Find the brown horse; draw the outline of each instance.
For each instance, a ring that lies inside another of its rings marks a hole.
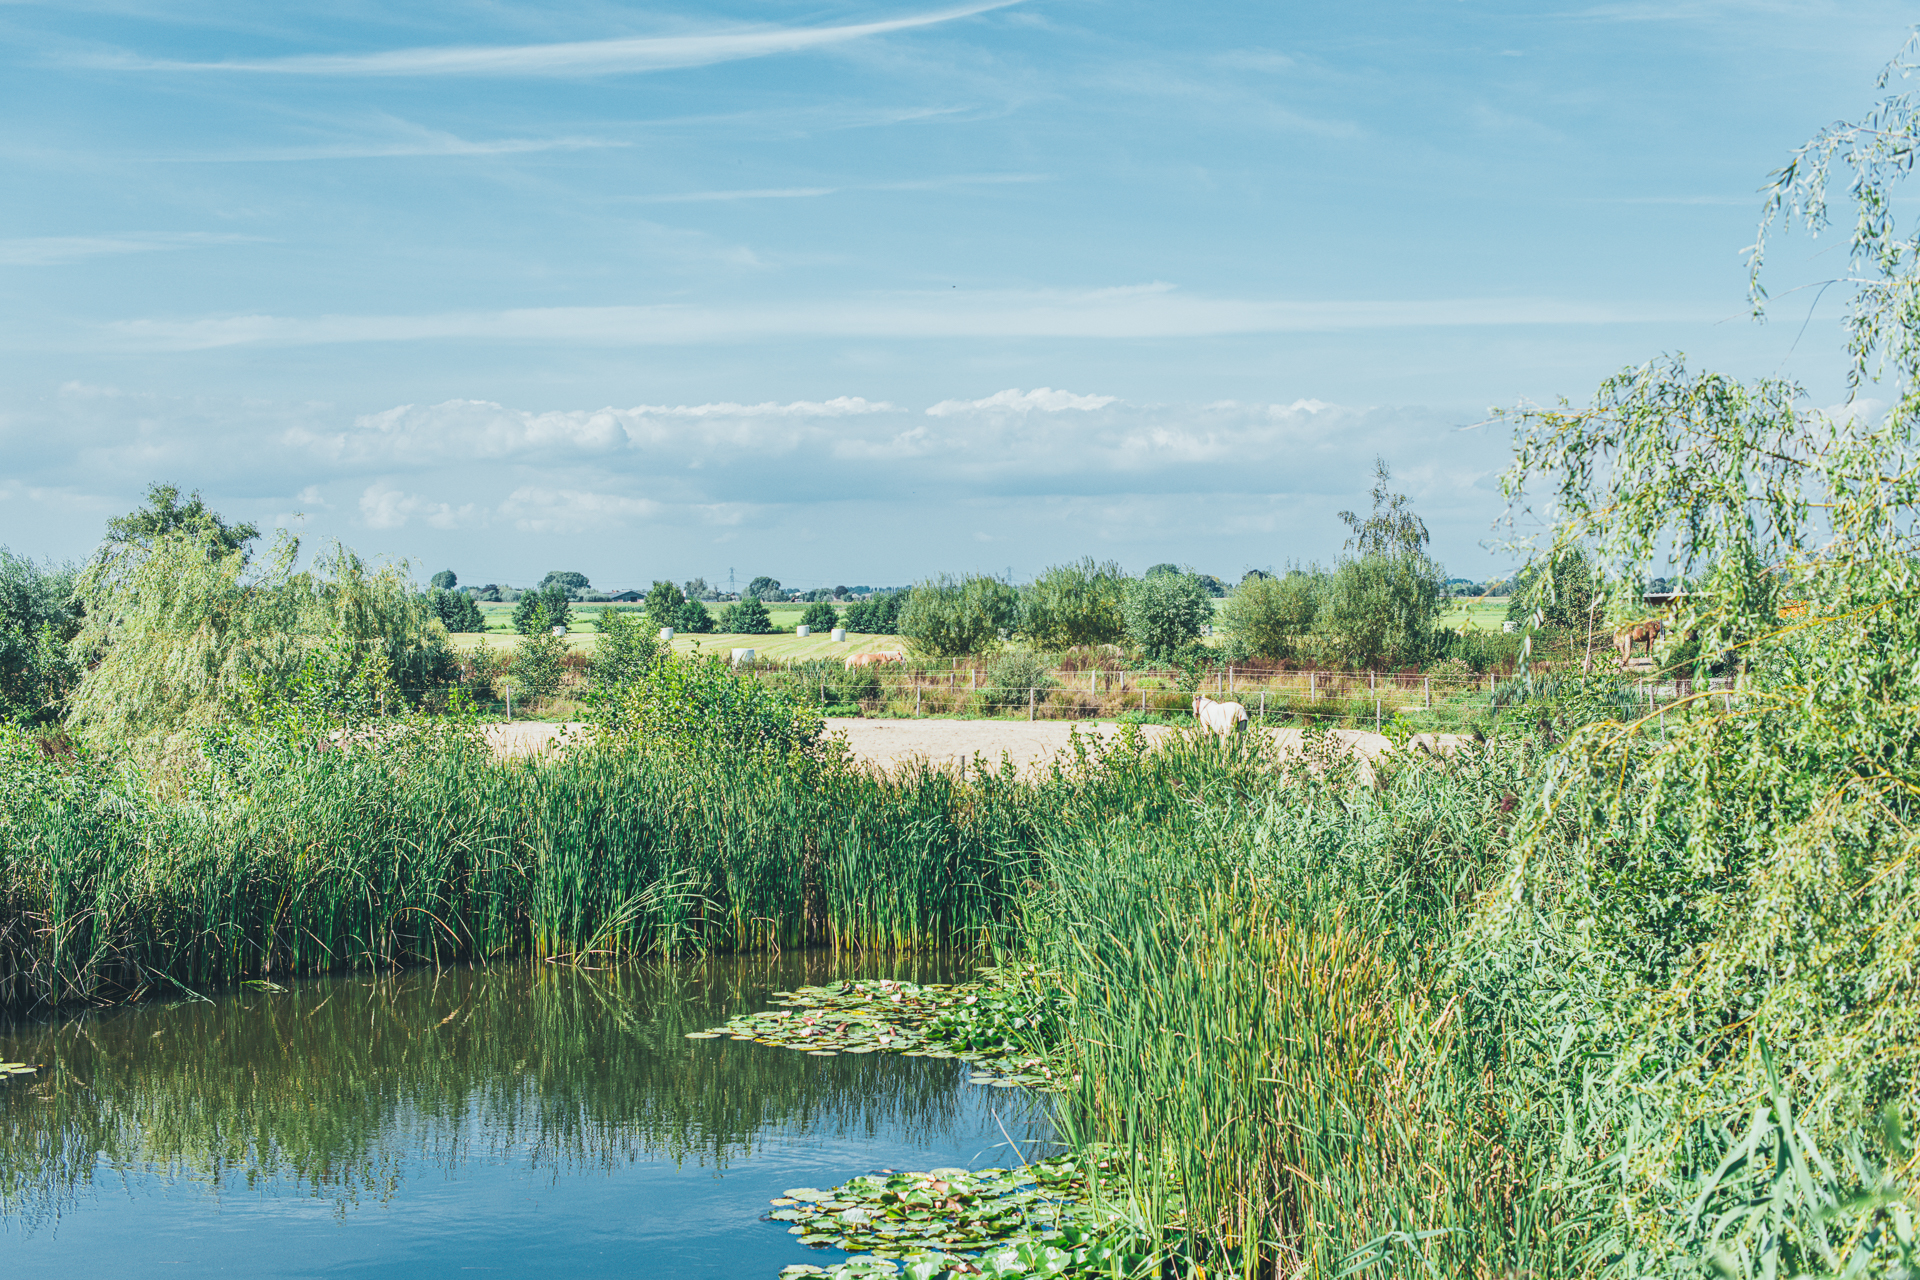
[[[1620,655],[1620,664],[1623,669],[1632,661],[1634,645],[1645,642],[1648,658],[1652,656],[1653,644],[1665,630],[1663,621],[1656,618],[1633,623],[1616,630],[1613,637],[1614,646]]]

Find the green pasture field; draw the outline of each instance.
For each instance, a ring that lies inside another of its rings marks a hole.
[[[850,635],[845,642],[835,643],[822,633],[802,638],[793,634],[806,606],[769,607],[769,617],[776,630],[772,634],[754,635],[711,634],[703,635],[677,634],[671,648],[677,653],[703,652],[725,654],[734,647],[754,648],[757,658],[783,662],[823,658],[839,658],[853,653],[907,649],[904,640],[892,635]],[[518,638],[511,630],[512,604],[482,603],[481,608],[489,629],[486,633],[457,633],[453,639],[467,647],[513,648]],[[567,639],[571,649],[592,653],[596,636],[595,617],[603,608],[637,612],[641,606],[590,603],[574,606]],[[708,605],[716,615],[722,606]]]

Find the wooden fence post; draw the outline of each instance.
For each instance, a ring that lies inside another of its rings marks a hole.
[[[915,692],[914,715],[919,717],[921,709],[921,684],[916,680]]]
[[[1431,712],[1432,704],[1431,675],[1424,677],[1426,711]]]
[[[1035,719],[1036,699],[1036,689],[1030,686],[1029,695],[1029,719],[1031,723]]]

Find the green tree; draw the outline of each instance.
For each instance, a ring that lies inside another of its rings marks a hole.
[[[1310,646],[1323,598],[1327,593],[1327,576],[1316,567],[1292,568],[1280,577],[1254,571],[1248,574],[1222,607],[1220,617],[1224,629],[1249,655],[1273,659],[1301,657]]]
[[[822,601],[816,601],[808,606],[802,615],[801,624],[814,631],[830,631],[840,625],[838,612],[829,604]]]
[[[686,598],[678,586],[668,580],[655,580],[645,600],[645,614],[648,624],[656,629],[677,626],[678,617]]]
[[[572,598],[572,593],[582,592],[590,589],[590,583],[586,575],[571,571],[551,571],[544,576],[539,585],[542,590],[558,587],[568,594],[568,599]]]
[[[1041,649],[1060,650],[1076,646],[1118,643],[1125,634],[1123,606],[1126,575],[1116,562],[1097,563],[1089,556],[1077,562],[1049,567],[1031,584],[1020,591],[1019,631],[1029,643]]]
[[[648,621],[635,611],[608,609],[601,610],[596,619],[597,637],[589,666],[590,698],[603,699],[639,680],[666,650]]]
[[[1364,518],[1345,510],[1338,515],[1351,531],[1345,549],[1358,553],[1341,561],[1331,576],[1319,611],[1322,640],[1331,658],[1353,667],[1420,664],[1432,656],[1440,639],[1436,624],[1446,597],[1446,571],[1425,552],[1430,535],[1423,521],[1410,509],[1408,496],[1390,491],[1390,472],[1384,460],[1376,457],[1371,512]]]
[[[1524,566],[1514,578],[1505,619],[1529,625],[1537,615],[1543,625],[1583,633],[1590,627],[1603,627],[1607,620],[1598,611],[1605,590],[1583,548],[1572,545]],[[1645,610],[1632,610],[1636,616]]]
[[[1198,638],[1213,616],[1211,596],[1196,574],[1150,570],[1148,576],[1125,582],[1122,609],[1128,641],[1154,661],[1168,660],[1182,645]]]
[[[747,595],[739,602],[731,606],[723,613],[721,627],[732,634],[753,635],[770,634],[773,630],[769,612],[765,604],[757,596]]]
[[[521,593],[512,616],[512,628],[521,635],[530,635],[536,630],[550,630],[552,626],[568,627],[571,623],[571,606],[565,585],[555,582],[538,590]]]
[[[784,598],[781,583],[777,579],[762,575],[752,579],[742,594],[742,599],[767,600],[779,600]]]
[[[877,635],[896,634],[899,613],[908,595],[907,591],[877,593],[869,599],[855,602],[848,607],[842,622],[850,633]]]
[[[564,636],[554,634],[544,609],[536,607],[534,614],[534,625],[517,643],[511,668],[511,678],[515,687],[529,700],[553,697],[561,687],[568,645]]]
[[[452,569],[445,569],[434,574],[430,580],[430,585],[433,589],[443,591],[452,591],[458,586],[457,574]]]
[[[484,615],[470,594],[461,591],[435,589],[425,593],[428,605],[449,632],[471,633],[485,631]]]
[[[696,599],[688,599],[682,605],[677,615],[676,626],[677,630],[690,634],[711,634],[715,628],[715,619],[704,603]]]
[[[43,724],[58,720],[65,695],[79,675],[79,666],[68,652],[68,644],[79,630],[81,619],[73,594],[78,572],[72,565],[39,565],[0,546],[0,723]]]
[[[212,556],[242,551],[261,535],[258,526],[248,522],[229,525],[219,514],[207,507],[197,489],[182,503],[178,486],[156,483],[148,486],[146,507],[107,522],[107,545],[110,555],[124,548],[144,549],[164,538],[185,533],[199,539]]]
[[[897,618],[896,629],[920,653],[938,657],[963,656],[987,652],[997,647],[1004,632],[1011,630],[1018,622],[1019,597],[1014,588],[994,577],[941,575],[916,584]]]
[[[459,672],[443,626],[405,575],[405,565],[372,566],[337,543],[305,570],[296,570],[299,542],[282,535],[258,570],[250,570],[243,549],[210,555],[204,527],[183,527],[124,554],[95,558],[75,587],[85,618],[72,646],[91,665],[70,696],[70,724],[94,743],[160,745],[179,734],[201,731],[240,715],[263,694],[288,685],[318,648],[344,655],[330,667],[345,679],[367,667],[406,704],[414,704],[454,680]]]

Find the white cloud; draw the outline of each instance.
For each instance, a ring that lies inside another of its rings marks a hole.
[[[826,27],[768,27],[719,32],[516,46],[455,46],[411,49],[359,55],[305,55],[272,59],[200,63],[118,57],[89,59],[90,63],[124,70],[240,72],[357,77],[464,75],[511,76],[600,75],[692,67],[828,47],[859,39],[938,24],[1008,6],[1019,0],[992,1],[891,20]]]
[[[595,531],[623,525],[631,521],[651,519],[662,512],[662,504],[646,499],[588,491],[525,486],[514,490],[500,506],[501,514],[514,520],[516,529],[530,533],[562,534]]]
[[[1029,392],[1012,389],[1004,390],[986,398],[972,401],[950,400],[941,401],[925,411],[928,416],[942,417],[970,411],[995,411],[1023,413],[1036,410],[1051,412],[1070,410],[1088,411],[1103,408],[1117,400],[1114,396],[1078,395],[1065,391],[1042,387]]]
[[[31,266],[60,265],[95,257],[154,252],[232,243],[257,242],[259,237],[234,234],[196,233],[134,232],[115,235],[30,237],[0,240],[0,265]]]
[[[1606,324],[1719,319],[1719,314],[1664,305],[1621,306],[1534,298],[1481,298],[1360,301],[1305,301],[1208,298],[1160,283],[1104,289],[906,293],[807,303],[729,307],[668,304],[378,316],[325,316],[308,319],[256,315],[188,320],[128,320],[105,326],[115,345],[140,350],[196,350],[248,344],[297,345],[428,340],[546,342],[619,347],[741,342],[769,338],[1164,338],[1421,327]]]
[[[450,530],[472,521],[478,513],[474,504],[466,504],[458,508],[443,502],[434,502],[376,482],[365,489],[359,502],[362,521],[367,527],[381,530],[402,528],[415,516],[421,517],[430,527],[441,530]]]

